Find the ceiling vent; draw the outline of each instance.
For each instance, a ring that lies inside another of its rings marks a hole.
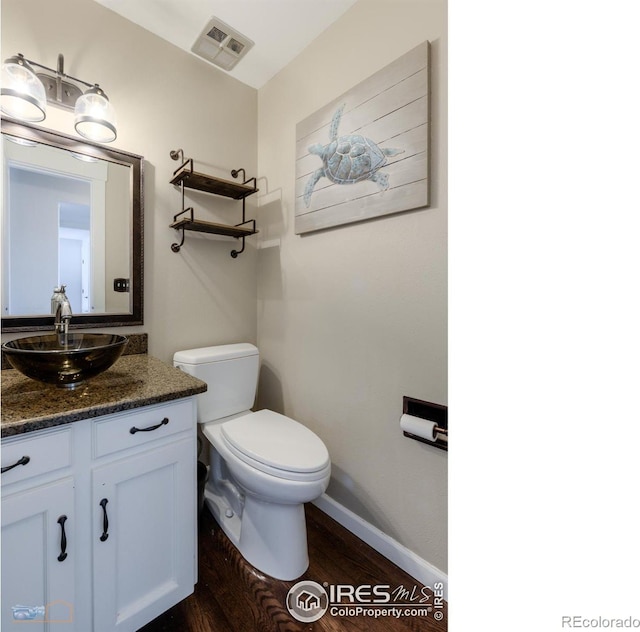
[[[212,17],[191,48],[192,52],[210,62],[228,71],[232,69],[253,46],[254,42],[217,18]]]

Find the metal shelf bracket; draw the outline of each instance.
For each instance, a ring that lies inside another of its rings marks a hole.
[[[242,248],[231,250],[230,257],[235,258],[245,250],[245,238],[257,232],[255,219],[246,220],[246,197],[257,192],[257,181],[255,177],[246,179],[246,171],[242,168],[231,170],[231,175],[235,180],[242,173],[243,183],[238,184],[196,172],[193,168],[193,159],[184,159],[184,153],[182,149],[170,151],[170,157],[174,160],[181,160],[182,164],[174,171],[171,183],[180,187],[183,210],[175,215],[171,227],[181,231],[181,242],[170,245],[173,252],[179,252],[184,243],[186,230],[229,236],[242,240]],[[185,208],[185,202],[184,187],[242,200],[242,222],[233,226],[195,220],[193,207]],[[179,216],[189,213],[189,217],[178,220]],[[251,228],[243,228],[248,224]]]

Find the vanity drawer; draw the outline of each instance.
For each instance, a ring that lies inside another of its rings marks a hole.
[[[22,438],[2,440],[1,463],[2,468],[11,468],[1,474],[2,486],[6,485],[33,477],[48,473],[71,465],[71,455],[72,427],[65,426],[64,428],[25,434]],[[10,466],[20,462],[15,468]]]
[[[195,403],[190,399],[184,399],[173,403],[141,408],[134,412],[112,415],[96,420],[93,425],[93,446],[94,458],[101,457],[118,451],[143,445],[161,438],[191,429],[195,429]]]

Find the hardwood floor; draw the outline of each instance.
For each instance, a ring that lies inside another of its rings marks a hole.
[[[318,621],[304,624],[293,618],[286,606],[287,593],[296,582],[283,582],[264,575],[248,564],[237,552],[205,507],[199,524],[199,579],[194,594],[142,628],[140,632],[322,632],[445,632],[447,628],[447,605],[433,609],[433,596],[420,605],[422,585],[314,506],[306,505],[310,567],[300,580],[310,580],[326,586],[344,584],[352,586],[386,584],[394,591],[400,586],[405,598],[399,599],[400,591],[393,593],[392,603],[414,603],[416,608],[431,607],[431,611],[422,616],[378,617],[326,612]],[[341,609],[349,605],[342,599]],[[425,594],[432,594],[425,588]]]

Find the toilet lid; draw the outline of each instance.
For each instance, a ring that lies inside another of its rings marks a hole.
[[[301,424],[289,418],[269,410],[262,410],[221,424],[221,434],[226,441],[244,455],[260,463],[276,468],[292,472],[314,472],[325,468],[329,463],[329,456],[325,445],[313,432]]]

